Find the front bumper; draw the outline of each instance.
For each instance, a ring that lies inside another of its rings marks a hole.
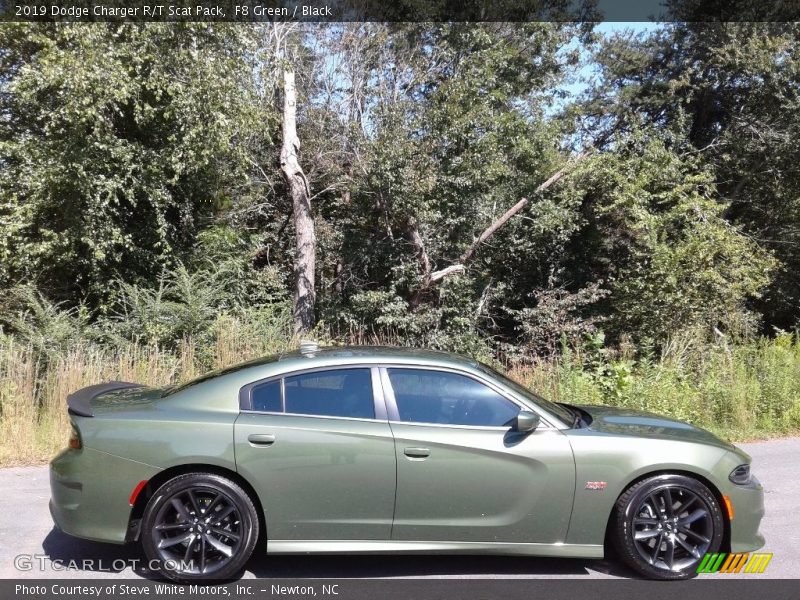
[[[50,462],[50,483],[51,489],[50,512],[57,528],[72,536],[99,541],[117,543],[125,543],[131,512],[129,501],[131,492],[140,481],[149,479],[158,472],[158,468],[87,448],[79,450],[65,450]]]
[[[743,486],[731,485],[724,491],[729,497],[734,509],[734,517],[730,523],[730,540],[731,552],[736,553],[751,552],[759,549],[765,545],[765,537],[759,533],[759,526],[765,512],[763,485],[753,476],[750,484]]]

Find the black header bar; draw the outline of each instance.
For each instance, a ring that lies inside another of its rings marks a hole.
[[[463,22],[539,22],[603,21],[620,22],[721,21],[800,22],[800,0],[221,0],[217,1],[187,0],[0,0],[0,20],[16,22],[353,22],[365,21],[386,22],[458,21]]]

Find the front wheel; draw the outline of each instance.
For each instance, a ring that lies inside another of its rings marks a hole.
[[[183,582],[212,579],[217,580],[231,579],[241,571],[252,553],[258,537],[259,522],[254,504],[246,492],[234,482],[219,475],[207,473],[190,473],[176,477],[162,485],[148,502],[143,518],[141,536],[143,549],[151,569],[170,579]]]
[[[616,503],[611,532],[614,545],[621,559],[640,574],[653,579],[687,579],[695,575],[697,567],[706,553],[717,553],[723,540],[724,522],[719,504],[711,491],[699,481],[682,475],[658,475],[636,483],[622,494]]]

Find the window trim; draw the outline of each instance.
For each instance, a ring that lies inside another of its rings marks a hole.
[[[386,402],[384,391],[380,379],[379,367],[373,363],[361,364],[331,365],[326,366],[302,369],[286,372],[251,382],[241,387],[239,391],[239,407],[241,413],[294,417],[346,420],[374,422],[388,422]],[[330,415],[322,415],[285,412],[285,378],[319,372],[349,370],[356,369],[363,370],[368,369],[370,373],[374,414],[374,418],[360,417],[349,417]],[[252,408],[252,389],[275,381],[280,381],[281,404],[282,412],[256,410]]]
[[[482,426],[404,421],[400,419],[399,412],[393,387],[390,380],[388,369],[400,369],[445,372],[460,375],[471,379],[487,387],[505,399],[518,406],[520,410],[525,410],[539,415],[542,424],[536,430],[555,429],[551,422],[541,410],[529,406],[499,387],[491,381],[471,372],[443,366],[431,366],[411,364],[381,364],[380,369],[380,375],[390,424],[414,426],[476,430],[508,431],[510,426]]]

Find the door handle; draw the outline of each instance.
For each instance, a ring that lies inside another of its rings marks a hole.
[[[254,446],[265,447],[270,446],[274,443],[276,438],[274,434],[250,434],[247,439],[250,444]]]
[[[407,447],[403,450],[405,455],[410,458],[421,459],[427,458],[430,454],[430,449],[421,447]]]

